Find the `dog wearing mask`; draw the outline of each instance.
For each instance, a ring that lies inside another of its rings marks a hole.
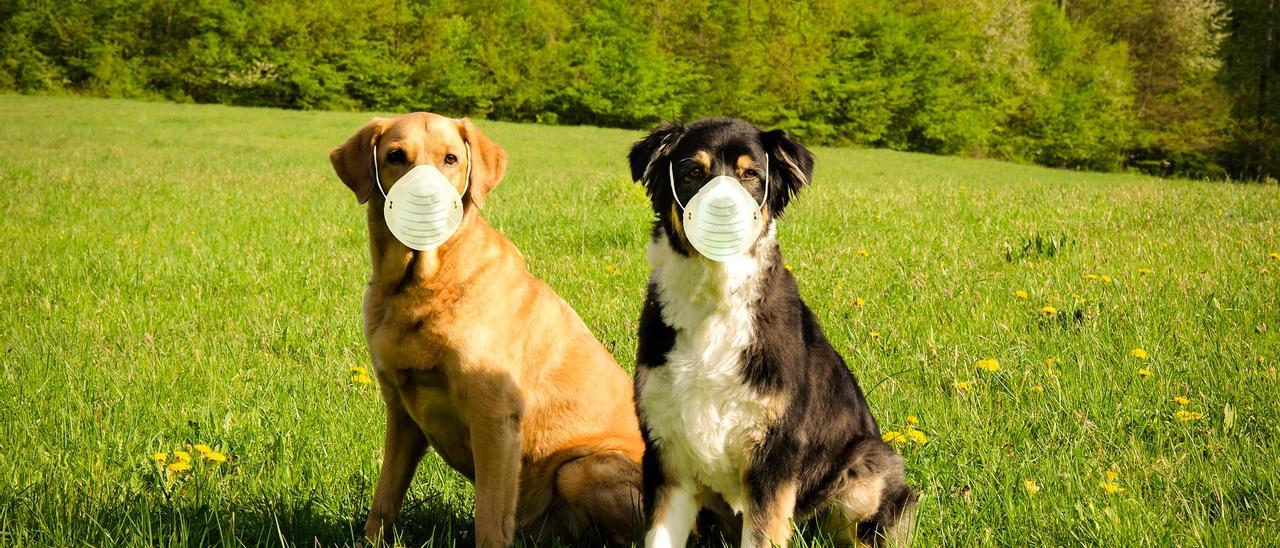
[[[741,516],[741,546],[788,545],[793,522],[822,514],[821,526],[841,544],[910,544],[917,495],[905,482],[902,458],[881,440],[880,431],[857,382],[800,297],[796,281],[785,267],[776,236],[776,223],[793,196],[812,179],[812,154],[780,130],[764,131],[742,120],[717,118],[689,124],[664,124],[632,147],[629,156],[632,178],[644,184],[656,217],[647,252],[652,271],[640,320],[634,392],[646,447],[644,458],[644,498],[649,527],[644,543],[649,547],[684,546],[701,508],[728,508]]]
[[[504,176],[507,154],[469,121],[416,112],[395,118],[375,118],[329,154],[335,172],[367,209],[372,272],[363,301],[364,333],[386,410],[386,430],[381,469],[364,533],[378,544],[388,539],[417,466],[428,447],[475,485],[476,545],[487,547],[509,546],[519,530],[539,540],[547,535],[577,538],[588,532],[600,532],[599,541],[622,543],[641,528],[640,463],[643,447],[631,397],[630,379],[567,303],[527,271],[523,257],[510,240],[491,227],[480,214],[486,197]]]

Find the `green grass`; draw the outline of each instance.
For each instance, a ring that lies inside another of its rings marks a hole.
[[[1004,163],[869,150],[818,149],[815,182],[790,209],[779,233],[788,262],[834,343],[859,377],[885,430],[902,430],[912,414],[929,442],[903,445],[910,480],[923,494],[918,537],[921,544],[1268,545],[1280,537],[1280,380],[1280,259],[1280,188],[1048,170]],[[367,364],[358,308],[369,267],[363,212],[328,166],[326,154],[369,118],[368,114],[297,112],[66,98],[0,96],[0,250],[0,545],[346,544],[356,537],[378,472],[383,413],[375,387],[353,384],[347,368]],[[635,328],[648,270],[643,253],[649,217],[643,191],[629,181],[624,157],[637,132],[482,122],[482,127],[511,154],[510,170],[484,215],[519,246],[534,271],[568,300],[628,370],[634,361]],[[469,544],[473,493],[467,483],[431,455],[410,491],[404,520],[407,544]],[[148,456],[198,443],[213,445],[233,460],[165,478]],[[1187,396],[1200,421],[1179,422],[1173,396]],[[1125,491],[1109,496],[1099,486],[1109,469]],[[975,367],[985,357],[1000,361],[994,374]],[[1028,497],[1023,480],[1036,480],[1042,491]],[[1130,355],[1135,347],[1150,352],[1145,362]]]

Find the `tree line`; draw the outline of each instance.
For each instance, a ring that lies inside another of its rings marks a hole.
[[[875,147],[1015,160],[1077,169],[1142,171],[1193,176],[1258,178],[1280,176],[1280,0],[685,0],[440,0],[377,2],[250,0],[94,0],[83,2],[13,0],[0,4],[0,89],[302,109],[424,110],[505,120],[643,128],[662,120],[727,115],[789,130],[808,144]]]

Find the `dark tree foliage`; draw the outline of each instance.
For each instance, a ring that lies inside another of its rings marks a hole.
[[[1267,0],[1144,0],[1007,1],[981,0],[666,1],[648,0],[443,0],[376,2],[249,0],[92,0],[84,2],[0,1],[0,89],[305,109],[424,110],[508,120],[644,128],[664,119],[727,115],[789,130],[807,143],[862,146],[1002,158],[1072,168],[1259,177],[1278,174],[1277,127],[1280,120],[1280,9]]]
[[[1280,177],[1280,0],[1232,0],[1228,35],[1223,48],[1223,67],[1221,79],[1232,99],[1230,139],[1223,153],[1224,162],[1245,177]]]

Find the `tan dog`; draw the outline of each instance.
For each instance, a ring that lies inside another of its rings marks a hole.
[[[504,176],[507,155],[469,122],[418,112],[390,119],[374,119],[329,155],[336,173],[367,207],[372,272],[363,303],[364,332],[387,412],[383,464],[364,534],[378,540],[395,521],[418,463],[429,446],[474,484],[476,537],[479,546],[511,545],[519,525],[529,534],[578,535],[592,527],[605,533],[607,541],[622,542],[641,525],[640,462],[644,446],[638,430],[630,379],[567,303],[527,271],[523,257],[510,240],[491,227],[479,213],[486,196]],[[435,165],[461,193],[466,186],[467,161],[473,178],[464,198],[464,219],[456,234],[432,251],[414,251],[395,239],[383,219],[383,195],[375,189],[373,156],[375,144],[382,183],[387,192],[403,174],[418,164]]]

